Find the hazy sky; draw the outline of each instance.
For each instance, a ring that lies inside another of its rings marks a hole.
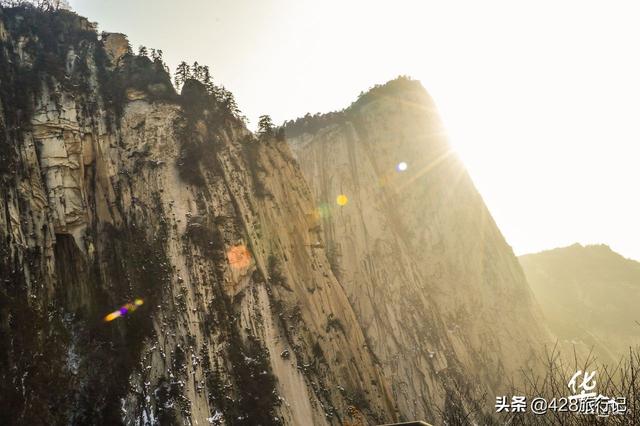
[[[70,0],[75,10],[100,24],[100,30],[126,32],[134,48],[141,44],[162,49],[172,70],[180,60],[211,65],[214,77],[234,93],[241,108],[254,124],[257,115],[269,113],[277,123],[311,112],[325,112],[346,107],[361,91],[404,73],[420,80],[437,103],[455,149],[460,154],[506,238],[518,254],[576,243],[606,243],[624,255],[640,260],[640,37],[640,3],[633,1],[459,1],[287,0]]]

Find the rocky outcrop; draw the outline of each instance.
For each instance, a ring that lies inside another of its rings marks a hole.
[[[520,369],[528,369],[548,338],[538,308],[515,256],[501,234],[464,168],[450,148],[433,102],[418,82],[403,77],[371,90],[344,111],[302,118],[284,125],[288,140],[319,204],[314,214],[323,235],[329,260],[346,291],[364,330],[368,346],[382,367],[404,418],[437,418],[442,414],[451,422],[462,421],[458,413],[487,409],[511,379],[517,382]]]
[[[132,52],[126,35],[119,33],[102,33],[102,43],[106,53],[108,54],[110,62],[114,65],[118,65],[121,59]]]
[[[2,9],[0,16],[0,136],[1,176],[0,253],[0,424],[315,424],[376,423],[396,418],[395,402],[340,283],[336,280],[324,251],[315,246],[318,237],[308,213],[314,209],[311,195],[286,143],[270,138],[256,139],[215,90],[191,79],[177,96],[161,61],[131,55],[121,37],[107,36],[100,40],[86,20],[66,11],[44,14],[29,8]],[[139,297],[145,304],[112,322],[103,321],[104,315]]]

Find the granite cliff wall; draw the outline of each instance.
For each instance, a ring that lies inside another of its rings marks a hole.
[[[176,94],[161,59],[132,55],[122,35],[99,35],[87,20],[67,11],[44,13],[31,8],[0,9],[0,198],[3,207],[0,216],[0,348],[0,424],[317,424],[372,423],[393,420],[397,414],[387,384],[366,346],[365,339],[344,291],[333,274],[324,252],[313,247],[317,237],[305,212],[314,209],[308,188],[284,141],[252,136],[219,91],[194,80],[186,81],[181,94]],[[102,320],[106,314],[139,297],[145,304],[110,323]]]
[[[434,418],[455,415],[456,410],[466,413],[479,409],[485,411],[512,380],[517,382],[520,370],[534,367],[535,353],[551,340],[517,259],[501,234],[465,169],[449,145],[434,103],[419,82],[401,77],[364,94],[346,110],[323,115],[309,116],[285,124],[285,133],[317,200],[322,204],[315,217],[322,231],[330,263],[345,289],[368,339],[368,343],[392,384],[393,394],[405,419]]]

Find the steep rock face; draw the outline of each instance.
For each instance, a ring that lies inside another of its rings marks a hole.
[[[345,111],[301,119],[285,124],[286,135],[319,204],[315,215],[323,231],[330,263],[345,289],[363,327],[370,347],[392,383],[393,393],[404,418],[435,418],[434,407],[440,407],[448,417],[462,404],[468,408],[473,408],[475,388],[492,399],[521,368],[528,368],[536,350],[540,350],[547,337],[535,302],[516,258],[499,231],[464,168],[450,149],[433,103],[419,83],[403,77],[369,91]]]
[[[540,300],[543,311],[551,329],[558,338],[572,345],[583,347],[586,352],[593,350],[601,361],[616,363],[622,356],[628,356],[629,348],[640,344],[640,328],[638,323],[637,308],[640,303],[640,262],[625,258],[604,245],[584,246],[576,244],[571,246],[518,257],[536,298]]]
[[[175,95],[161,61],[130,55],[120,36],[99,38],[85,19],[64,11],[46,14],[28,8],[0,9],[0,136],[2,213],[0,217],[0,424],[335,424],[394,420],[395,408],[387,383],[371,355],[356,317],[322,250],[313,247],[317,238],[306,212],[312,209],[310,193],[284,141],[255,139],[235,115],[198,81],[187,81],[181,96]],[[140,297],[145,305],[110,323],[102,320],[105,314]]]

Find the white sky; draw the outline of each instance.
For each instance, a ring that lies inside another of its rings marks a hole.
[[[470,1],[280,0],[70,0],[75,10],[100,24],[100,30],[126,32],[135,49],[139,44],[162,49],[172,70],[181,59],[210,65],[215,79],[233,91],[243,112],[255,123],[257,115],[270,114],[277,123],[309,113],[326,112],[346,107],[363,90],[404,73],[420,80],[437,103],[455,149],[460,154],[501,229],[518,254],[575,243],[606,243],[623,255],[640,260],[640,31],[640,3],[633,1],[546,1]]]

